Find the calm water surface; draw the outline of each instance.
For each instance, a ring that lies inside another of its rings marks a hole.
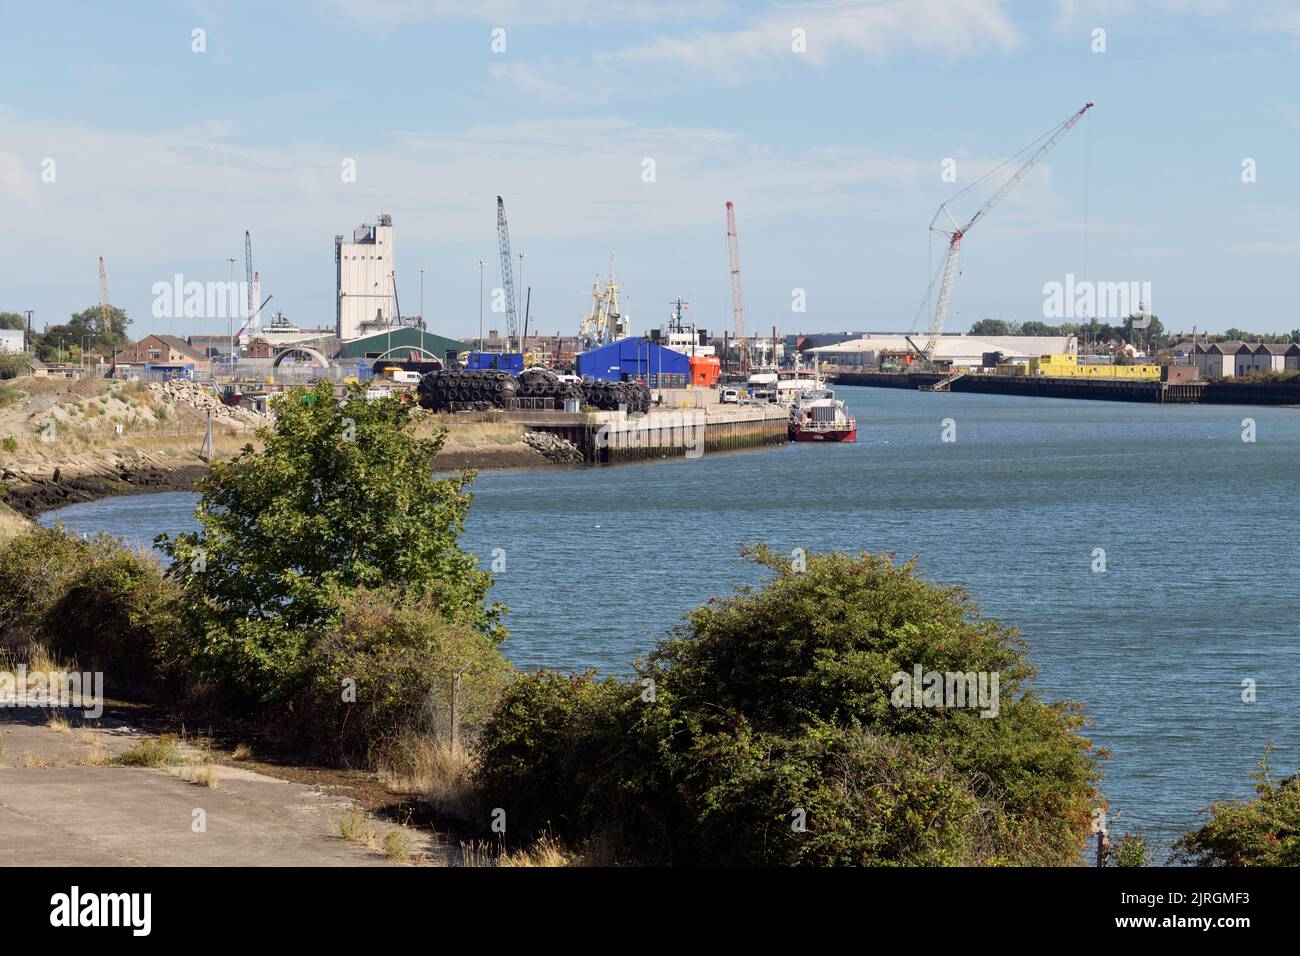
[[[497,576],[492,597],[510,606],[507,654],[520,666],[622,672],[687,611],[759,576],[737,556],[741,544],[763,540],[777,549],[882,549],[919,557],[926,576],[966,586],[988,614],[1020,625],[1039,673],[1040,694],[1087,702],[1097,744],[1111,749],[1103,789],[1127,821],[1163,839],[1191,826],[1209,801],[1251,794],[1250,774],[1269,739],[1276,742],[1274,772],[1293,773],[1300,759],[1300,649],[1296,610],[1300,589],[1295,502],[1300,461],[1300,409],[1144,405],[849,388],[838,390],[859,418],[859,442],[842,446],[791,445],[772,450],[601,469],[481,473],[463,543],[490,564],[494,548],[505,548],[507,569]],[[147,546],[157,532],[193,528],[193,494],[163,493],[74,505],[41,518],[87,532],[103,530]],[[1242,680],[1258,684],[1258,703],[1242,703]],[[955,420],[956,442],[940,441],[944,418]],[[1241,441],[1246,416],[1256,422],[1256,442]],[[1094,551],[1104,548],[1106,573],[1094,573]]]

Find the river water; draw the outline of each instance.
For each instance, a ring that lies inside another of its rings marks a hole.
[[[462,543],[488,563],[503,548],[506,570],[497,575],[492,597],[509,605],[507,654],[519,666],[622,673],[692,607],[759,576],[737,556],[742,543],[764,541],[776,548],[889,550],[919,556],[923,575],[966,587],[988,614],[1018,625],[1030,647],[1042,696],[1084,701],[1095,724],[1093,740],[1111,750],[1102,787],[1123,821],[1163,841],[1196,824],[1198,810],[1217,799],[1251,795],[1251,772],[1269,740],[1275,741],[1274,774],[1294,773],[1300,754],[1300,646],[1296,610],[1300,589],[1295,502],[1300,458],[1300,410],[1225,406],[1162,406],[842,387],[839,392],[859,419],[859,441],[841,446],[809,445],[599,469],[482,472]],[[162,493],[75,505],[42,517],[84,532],[103,530],[146,546],[157,532],[193,528],[192,494]],[[1258,701],[1242,702],[1242,681],[1256,681]],[[1244,418],[1254,421],[1254,441],[1243,441]]]

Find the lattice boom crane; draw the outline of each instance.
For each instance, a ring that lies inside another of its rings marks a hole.
[[[104,258],[99,256],[99,285],[101,318],[104,334],[111,338],[112,326],[109,302],[109,295]]]
[[[934,313],[927,342],[921,354],[922,361],[928,361],[933,352],[946,320],[963,239],[973,226],[1008,195],[1043,158],[1076,124],[1079,120],[1095,104],[1088,102],[1053,131],[1042,145],[963,226],[959,226],[949,211],[946,203],[941,204],[930,225],[931,231],[948,236],[948,247]],[[941,215],[946,216],[952,227],[951,231],[935,226]]]
[[[497,196],[497,229],[498,233],[502,286],[505,302],[507,325],[507,348],[511,348],[510,343],[517,334],[517,319],[513,281],[513,274],[508,227],[503,198]]]
[[[731,288],[733,304],[734,334],[737,345],[742,372],[748,369],[749,348],[745,328],[743,295],[741,283],[738,241],[733,202],[728,200],[725,205],[726,211],[728,247],[729,251]]]

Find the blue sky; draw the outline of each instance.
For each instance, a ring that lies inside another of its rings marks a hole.
[[[797,2],[526,0],[324,0],[266,4],[210,0],[190,3],[0,3],[0,310],[35,310],[38,327],[97,302],[97,256],[106,256],[113,302],[134,318],[133,332],[224,332],[225,320],[153,319],[152,286],[181,272],[187,280],[224,280],[250,229],[265,295],[301,326],[334,324],[333,237],[385,211],[394,217],[402,311],[418,312],[424,271],[424,312],[433,330],[460,337],[478,331],[478,258],[496,286],[495,195],[503,194],[539,331],[575,333],[594,276],[615,249],[635,331],[659,325],[679,294],[699,325],[719,332],[731,324],[723,203],[736,201],[748,326],[753,330],[909,329],[942,249],[926,232],[937,204],[1093,99],[1097,107],[966,240],[949,329],[983,318],[1042,319],[1043,284],[1072,274],[1097,281],[1151,282],[1153,309],[1169,328],[1284,330],[1300,326],[1290,291],[1300,249],[1300,3],[1277,0],[893,0]],[[807,312],[791,312],[793,289],[806,290]],[[206,53],[191,52],[193,29],[206,30]],[[956,159],[957,183],[941,181],[942,162]],[[792,30],[806,31],[806,53],[791,52]],[[1254,159],[1258,179],[1242,183],[1242,160]],[[345,158],[357,160],[355,183],[339,176]],[[656,181],[642,182],[643,159],[655,159]],[[1095,28],[1105,29],[1106,52],[1093,52]],[[492,51],[495,28],[505,30],[505,52]],[[41,180],[45,160],[54,159],[55,181]]]

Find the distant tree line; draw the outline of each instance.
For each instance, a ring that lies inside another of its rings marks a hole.
[[[1076,336],[1080,339],[1103,346],[1121,344],[1131,344],[1149,351],[1170,348],[1180,340],[1179,336],[1168,333],[1157,316],[1150,316],[1150,326],[1134,328],[1134,320],[1140,317],[1132,315],[1116,326],[1096,319],[1086,322],[1053,325],[1037,320],[1020,323],[988,318],[977,321],[971,327],[970,334],[976,336],[1028,335],[1033,336]],[[1300,328],[1287,333],[1253,333],[1234,327],[1221,334],[1206,334],[1199,337],[1201,341],[1209,342],[1237,340],[1270,344],[1282,344],[1300,341]]]
[[[109,362],[115,353],[122,350],[131,340],[126,330],[131,321],[122,309],[110,306],[111,333],[105,328],[100,308],[97,304],[69,317],[67,322],[48,326],[42,331],[34,329],[26,336],[26,347],[42,362],[66,361],[76,363],[82,361],[83,357],[98,356]],[[27,318],[19,312],[0,311],[0,329],[27,329]]]

